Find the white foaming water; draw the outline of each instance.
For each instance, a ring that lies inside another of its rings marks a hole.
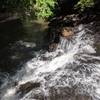
[[[100,100],[100,57],[97,57],[92,54],[96,53],[96,52],[93,46],[94,41],[93,40],[93,36],[86,34],[85,29],[82,24],[78,28],[78,33],[74,35],[71,39],[67,40],[67,39],[61,37],[61,40],[59,45],[56,51],[52,52],[48,52],[44,53],[38,52],[36,53],[36,57],[26,63],[23,68],[19,71],[18,72],[12,79],[18,81],[18,83],[17,87],[18,87],[22,84],[24,84],[27,82],[33,81],[34,82],[40,82],[41,84],[42,85],[38,88],[32,90],[20,97],[18,93],[16,93],[17,89],[16,86],[12,88],[13,87],[10,88],[6,86],[7,88],[2,90],[2,93],[1,100],[77,100],[75,96],[79,95],[83,95],[91,97],[93,99],[82,99],[85,100]],[[61,95],[64,97],[59,97],[59,95]]]
[[[9,88],[4,96],[4,99],[7,100],[12,100],[16,99],[14,95],[16,93],[16,89],[14,88],[10,88],[10,90]]]

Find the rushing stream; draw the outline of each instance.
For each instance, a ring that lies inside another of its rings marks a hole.
[[[9,78],[5,73],[5,78],[3,78],[3,83],[1,86],[0,91],[0,100],[100,100],[100,58],[99,54],[97,57],[94,42],[95,44],[94,37],[94,36],[90,34],[87,30],[84,25],[80,25],[74,29],[75,33],[75,35],[68,39],[66,39],[62,37],[60,38],[60,42],[55,52],[49,52],[47,51],[45,52],[42,50],[35,52],[34,53],[35,57],[29,61],[25,63],[23,67],[19,70],[17,72],[14,76]],[[32,89],[26,93],[19,90],[18,92],[18,90],[21,85],[27,83],[27,82],[31,82],[39,84],[40,82],[40,86]]]

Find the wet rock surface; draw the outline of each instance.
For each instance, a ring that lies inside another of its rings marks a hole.
[[[65,26],[62,30],[61,35],[62,36],[66,38],[67,38],[73,35],[74,33],[72,30],[72,28],[66,27]]]
[[[49,45],[49,51],[53,51],[56,50],[56,49],[58,45],[57,43],[53,43]]]
[[[20,85],[17,90],[16,94],[20,94],[21,97],[32,90],[33,89],[40,87],[41,84],[39,83],[27,82],[25,83]]]
[[[100,17],[100,14],[99,13],[95,13],[92,11],[87,11],[85,14],[84,12],[81,14],[72,14],[58,17],[52,18],[52,19],[48,25],[48,30],[46,38],[47,40],[48,45],[47,49],[50,51],[52,51],[56,49],[58,47],[53,45],[56,44],[58,44],[60,40],[60,38],[61,36],[66,38],[67,39],[72,36],[75,32],[73,30],[75,27],[81,24],[83,24],[88,25],[88,29],[89,29],[89,26],[91,31],[90,33],[93,34],[99,32],[99,28],[98,28],[100,24],[98,25],[97,26],[99,19],[100,21],[99,15]],[[88,31],[90,30],[88,30],[86,30]]]
[[[61,36],[66,38],[66,39],[70,37],[74,34],[73,29],[75,22],[73,21],[77,20],[75,16],[76,15],[72,15],[63,17],[62,16],[60,17],[53,18],[48,25],[49,28],[48,29],[47,36],[46,37],[48,45],[48,49],[49,51],[53,51],[56,50],[57,46],[57,45],[60,41],[60,38]]]

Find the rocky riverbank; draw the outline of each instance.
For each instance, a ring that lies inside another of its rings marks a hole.
[[[97,31],[96,27],[95,29],[96,24],[99,24],[100,26],[99,21],[100,23],[100,17],[99,19],[100,13],[97,11],[98,12],[88,11],[87,12],[79,14],[72,14],[64,16],[56,17],[51,19],[48,25],[48,30],[46,38],[46,42],[48,46],[47,49],[50,51],[54,51],[57,47],[58,42],[59,44],[60,38],[61,37],[63,37],[67,39],[71,37],[71,36],[75,34],[74,30],[72,29],[75,27],[81,24],[86,24],[86,25],[91,23],[95,23],[91,25],[93,26],[89,26],[91,27],[90,28],[92,27],[93,29],[93,31]]]

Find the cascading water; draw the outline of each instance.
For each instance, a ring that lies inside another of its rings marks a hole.
[[[36,57],[26,63],[21,70],[18,71],[16,75],[11,78],[11,80],[3,80],[5,81],[3,85],[2,85],[0,89],[1,91],[0,96],[1,100],[100,100],[100,57],[94,55],[96,52],[94,46],[93,47],[94,41],[94,37],[86,32],[86,28],[82,25],[80,25],[77,29],[77,30],[76,34],[69,39],[66,39],[62,37],[61,38],[59,45],[56,51],[52,52],[45,52],[45,53],[41,51],[35,53]],[[30,81],[34,83],[40,83],[40,87],[34,88],[27,93],[21,94],[22,91],[18,92],[18,88],[23,84],[30,82]],[[17,81],[17,85],[13,85],[13,81]]]

